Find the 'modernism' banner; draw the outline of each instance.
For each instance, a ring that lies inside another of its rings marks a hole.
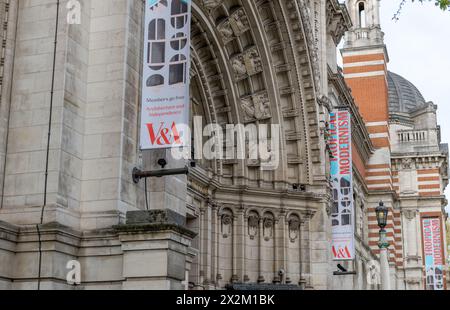
[[[142,101],[140,139],[140,145],[142,150],[158,149],[189,146],[190,140],[186,135],[189,122],[189,110],[190,106],[189,93],[190,45],[191,0],[145,0],[145,26],[142,95]]]
[[[332,152],[331,165],[331,173],[333,196],[332,219],[332,255],[334,260],[353,260],[355,257],[354,232],[354,221],[353,182],[352,146],[351,123],[351,115],[349,111],[334,110],[330,116],[330,139],[329,144]]]
[[[422,218],[423,247],[426,281],[426,290],[445,290],[445,263],[441,219],[437,216],[432,218]]]

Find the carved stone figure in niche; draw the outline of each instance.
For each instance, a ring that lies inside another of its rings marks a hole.
[[[233,58],[231,62],[232,62],[232,66],[235,73],[236,78],[239,79],[239,77],[243,76],[243,75],[247,74],[247,69],[245,65],[244,60],[242,56],[238,56],[238,57]]]
[[[268,94],[264,92],[253,96],[254,97],[241,98],[241,105],[244,112],[244,122],[251,122],[257,120],[261,120],[271,118],[270,103],[268,96]]]
[[[270,117],[270,102],[267,93],[260,93],[262,94],[255,95],[253,98],[254,103],[255,107],[255,118],[259,120],[262,119]]]
[[[224,0],[203,0],[203,4],[206,9],[210,11],[214,9],[219,6],[222,2]]]
[[[247,74],[250,75],[250,76],[262,71],[262,63],[261,58],[258,51],[256,47],[252,48],[246,52],[245,59],[245,63],[247,70]]]
[[[221,36],[222,40],[225,44],[232,40],[234,36],[234,33],[229,22],[227,21],[218,26],[218,30]]]
[[[268,217],[264,219],[263,228],[263,233],[264,239],[265,241],[269,241],[273,238],[274,230],[274,220],[275,219]]]
[[[232,216],[228,214],[223,214],[225,215],[222,215],[221,225],[221,229],[223,237],[225,239],[232,235],[232,225],[233,223]]]
[[[291,218],[288,223],[289,231],[289,238],[292,243],[293,243],[299,238],[300,228],[300,220],[297,218]]]
[[[235,57],[231,60],[232,66],[234,70],[236,80],[241,80],[247,76],[251,76],[263,71],[262,70],[262,62],[258,51],[256,47],[254,47],[241,54]]]
[[[255,238],[258,234],[259,218],[255,215],[251,215],[248,219],[248,233],[251,240],[254,240]]]
[[[229,20],[231,27],[232,28],[235,35],[235,36],[239,36],[249,29],[249,23],[247,17],[243,8],[240,9],[233,13]]]

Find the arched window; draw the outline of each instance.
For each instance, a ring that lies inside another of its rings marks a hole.
[[[188,19],[188,5],[185,0],[174,0],[172,1],[171,10],[171,23],[174,28],[179,29],[183,28],[186,24]]]
[[[360,2],[358,5],[358,9],[359,25],[360,28],[365,28],[366,26],[366,11],[365,4],[364,2]]]
[[[172,85],[180,83],[186,83],[186,79],[187,61],[186,57],[184,55],[178,54],[180,55],[176,55],[170,60],[169,73],[169,85]]]
[[[162,85],[164,84],[164,77],[158,74],[154,74],[156,75],[153,75],[148,78],[146,83],[147,87],[152,87]]]
[[[173,36],[170,43],[173,49],[178,51],[182,49],[186,46],[187,42],[187,35],[181,32]]]
[[[166,31],[166,27],[165,20],[161,19],[154,19],[149,23],[148,38],[148,50],[147,61],[151,69],[156,70],[160,70],[164,66],[165,60],[165,47]]]

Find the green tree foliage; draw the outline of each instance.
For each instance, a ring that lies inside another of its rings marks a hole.
[[[434,1],[435,5],[441,9],[445,11],[448,10],[450,10],[450,0],[410,0],[413,2],[421,2],[421,3],[425,2],[429,2]],[[394,16],[393,19],[398,20],[403,7],[408,1],[409,0],[402,0],[402,3],[401,1],[399,9],[397,12]]]

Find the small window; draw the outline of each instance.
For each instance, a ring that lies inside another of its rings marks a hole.
[[[165,61],[166,47],[165,43],[166,35],[166,27],[165,20],[161,19],[154,19],[149,23],[148,42],[148,50],[147,61],[150,66],[151,70],[160,70],[164,65]]]
[[[171,46],[173,49],[178,51],[182,49],[186,46],[187,42],[187,38],[185,34],[183,33],[177,33],[177,34],[173,36],[171,42]]]
[[[169,69],[169,84],[172,85],[182,83],[186,83],[185,77],[186,79],[187,62],[186,57],[183,55],[176,55],[171,59]]]
[[[164,80],[163,76],[159,75],[151,75],[147,80],[147,87],[153,87],[157,86],[162,85],[164,84]]]
[[[186,24],[188,20],[188,6],[185,0],[174,0],[172,1],[171,12],[171,23],[174,28],[179,29],[183,28]]]
[[[175,15],[187,13],[188,11],[188,6],[186,2],[186,0],[174,0],[172,1],[171,10],[171,15]]]
[[[161,19],[153,19],[149,24],[149,28],[148,39],[153,41],[156,40],[164,40],[165,38],[165,20]]]
[[[359,16],[359,24],[360,28],[366,28],[366,13],[365,4],[364,2],[360,2],[358,6]]]

